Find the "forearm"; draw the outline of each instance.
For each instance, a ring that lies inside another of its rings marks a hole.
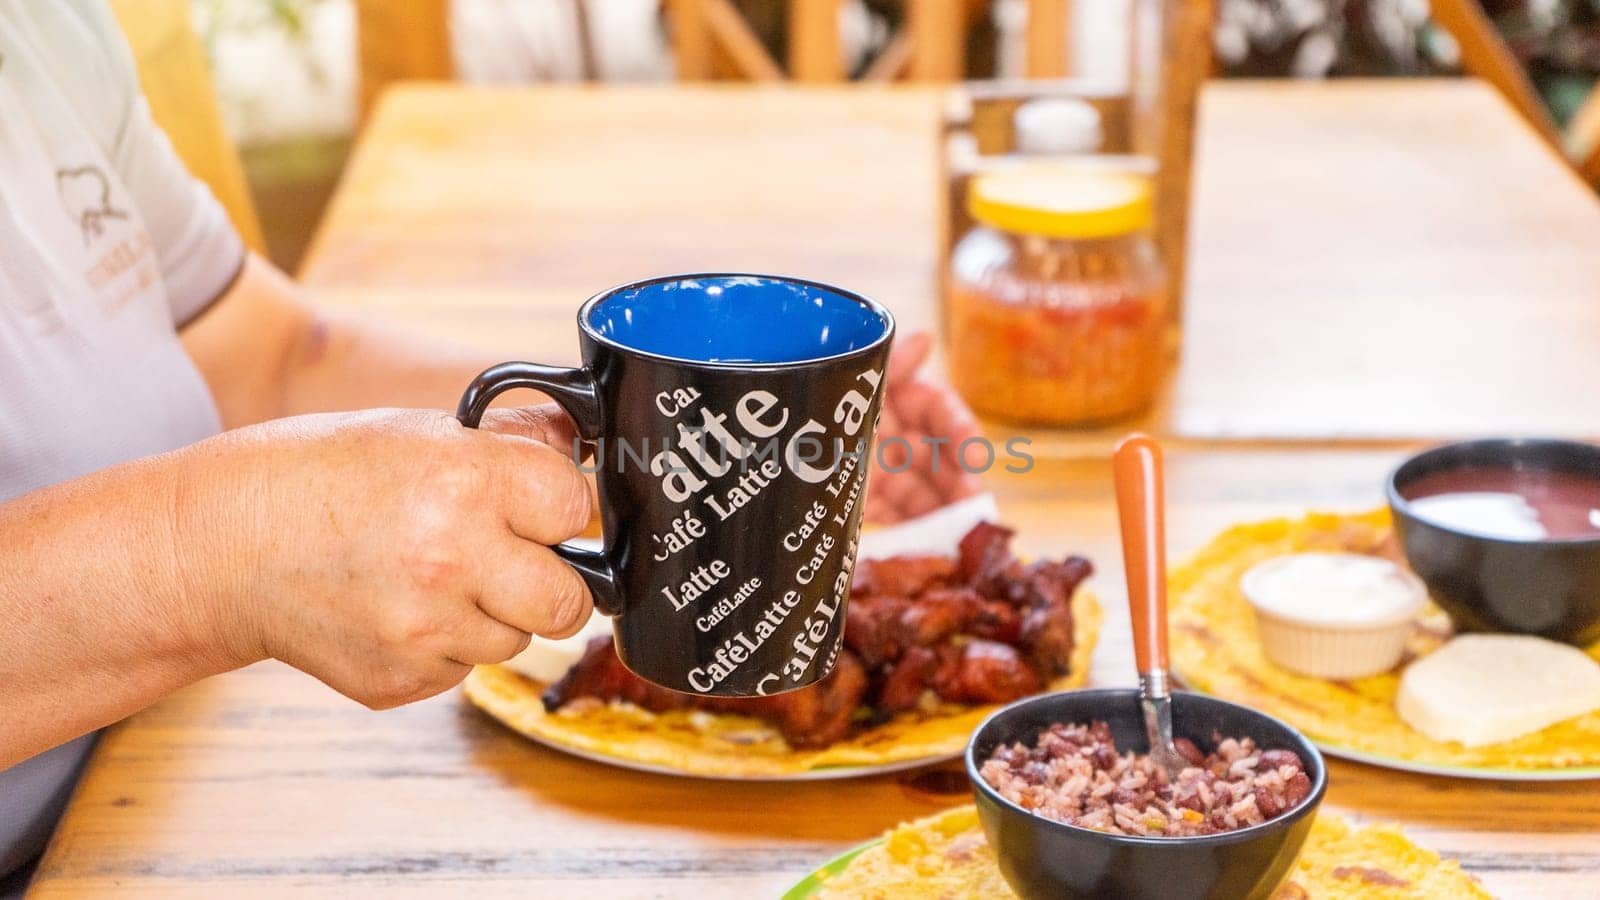
[[[26,495],[0,506],[0,642],[0,770],[45,749],[129,715],[171,691],[199,679],[250,661],[249,641],[227,633],[217,585],[201,585],[215,580],[199,557],[214,552],[208,543],[222,539],[209,525],[194,530],[213,533],[207,541],[179,540],[194,504],[182,454],[192,454],[192,448],[115,467]]]
[[[485,368],[502,360],[442,340],[431,339],[357,315],[311,311],[290,353],[283,379],[285,415],[394,406],[453,410],[468,383]],[[519,403],[541,402],[536,395],[516,398]]]
[[[449,343],[419,336],[352,314],[323,311],[308,303],[297,285],[265,261],[253,256],[226,295],[182,331],[183,343],[210,386],[226,427],[233,428],[297,414],[394,406],[451,410],[472,378],[499,359]],[[519,405],[541,402],[536,394],[514,398]]]

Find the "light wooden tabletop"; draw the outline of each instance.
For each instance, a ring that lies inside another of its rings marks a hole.
[[[1168,404],[1147,423],[1169,436],[1170,546],[1180,555],[1231,522],[1307,509],[1377,506],[1383,473],[1408,449],[1404,441],[1337,442],[1349,436],[1409,437],[1482,430],[1596,431],[1582,415],[1599,316],[1600,212],[1488,90],[1471,82],[1212,86],[1203,103],[1187,349]],[[279,664],[262,664],[184,690],[107,733],[42,868],[32,896],[277,897],[294,890],[345,896],[772,897],[819,862],[899,821],[963,801],[966,792],[914,774],[840,783],[754,786],[645,775],[589,764],[529,744],[464,705],[457,692],[392,712],[372,713]],[[834,280],[880,297],[910,326],[932,324],[935,94],[915,91],[535,90],[496,92],[431,87],[393,93],[368,130],[304,275],[319,297],[513,355],[553,363],[575,358],[572,310],[588,293],[630,278],[674,270],[765,269]],[[1600,794],[1592,786],[1505,785],[1454,781],[1334,762],[1327,805],[1358,818],[1399,821],[1417,841],[1454,857],[1504,896],[1589,897],[1600,874]],[[1084,552],[1100,565],[1094,584],[1110,609],[1092,682],[1133,683],[1108,467],[1099,453],[1043,458],[1034,472],[990,480],[1026,554]],[[1313,438],[1299,443],[1205,441],[1216,434]],[[1096,446],[1066,438],[1051,446],[1079,452]]]
[[[1216,83],[1201,97],[1183,355],[1165,401],[1146,424],[1153,430],[1200,439],[1432,439],[1506,431],[1575,436],[1600,435],[1590,399],[1600,368],[1600,204],[1488,86],[1471,80]],[[840,283],[884,301],[910,327],[934,323],[936,91],[895,89],[788,91],[717,88],[490,92],[435,88],[393,94],[360,149],[305,272],[329,301],[375,310],[527,358],[555,361],[575,358],[574,307],[589,294],[625,280],[677,271],[779,271]]]

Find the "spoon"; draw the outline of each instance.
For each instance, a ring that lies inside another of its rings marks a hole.
[[[1113,453],[1113,469],[1136,663],[1139,674],[1140,698],[1151,759],[1174,777],[1189,764],[1175,749],[1172,730],[1167,631],[1166,575],[1162,454],[1159,444],[1150,436],[1135,433],[1123,439]]]

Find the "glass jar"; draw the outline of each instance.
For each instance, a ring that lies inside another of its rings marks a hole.
[[[969,183],[968,208],[977,223],[954,248],[944,321],[952,382],[975,411],[985,416],[1014,422],[1063,425],[1106,421],[1137,413],[1152,403],[1165,369],[1167,322],[1164,272],[1151,235],[1152,185],[1144,175],[1102,170],[1029,167],[980,175]]]

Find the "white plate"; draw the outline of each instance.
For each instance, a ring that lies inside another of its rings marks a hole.
[[[1339,746],[1307,735],[1307,739],[1326,755],[1337,758],[1393,770],[1446,777],[1477,780],[1519,782],[1558,782],[1600,780],[1600,766],[1526,769],[1453,766],[1412,761]],[[1182,689],[1230,702],[1237,702],[1226,697],[1197,690],[1178,673],[1177,680]],[[1278,716],[1289,726],[1299,728],[1291,720]]]
[[[1600,766],[1559,768],[1522,769],[1450,766],[1416,762],[1399,758],[1384,756],[1332,745],[1312,738],[1312,743],[1329,756],[1394,770],[1447,777],[1479,780],[1533,782],[1554,782],[1600,780]]]

